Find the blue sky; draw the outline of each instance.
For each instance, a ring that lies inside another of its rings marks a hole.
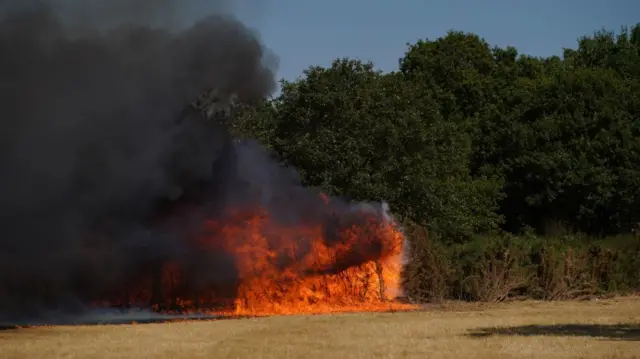
[[[262,40],[279,58],[278,78],[295,79],[310,65],[329,65],[334,58],[346,56],[371,61],[380,69],[390,71],[397,68],[398,59],[405,53],[407,42],[414,42],[421,38],[436,39],[452,29],[477,33],[493,45],[513,45],[522,53],[538,56],[561,54],[562,47],[575,47],[577,38],[601,28],[618,31],[622,24],[632,25],[640,21],[640,0],[531,0],[527,1],[509,0],[332,0],[269,0],[261,2],[246,0],[239,7],[238,16],[260,32]]]

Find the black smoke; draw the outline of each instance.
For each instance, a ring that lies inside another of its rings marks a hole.
[[[229,152],[231,140],[224,130],[188,105],[204,92],[213,91],[217,99],[251,103],[267,96],[275,87],[273,68],[269,54],[254,33],[228,13],[230,2],[213,1],[203,2],[210,14],[189,25],[177,15],[179,9],[195,1],[150,0],[58,1],[4,1],[0,3],[0,172],[0,319],[30,314],[37,315],[39,310],[59,309],[84,300],[116,283],[141,266],[180,251],[180,241],[170,229],[157,230],[158,209],[185,196],[201,184],[230,183]]]
[[[282,225],[324,224],[328,245],[340,242],[339,229],[361,222],[370,215],[385,216],[379,206],[354,206],[335,199],[326,207],[316,192],[303,188],[294,171],[283,168],[255,142],[234,141],[223,124],[233,119],[233,107],[256,104],[274,91],[274,58],[253,32],[231,15],[233,1],[193,0],[92,0],[0,1],[0,322],[51,317],[55,320],[84,309],[97,300],[135,293],[143,283],[153,291],[144,304],[162,303],[162,288],[158,283],[163,263],[175,262],[183,264],[183,293],[215,292],[221,296],[233,296],[237,281],[233,253],[203,251],[189,242],[207,218],[224,219],[226,208],[261,205]],[[371,239],[341,258],[336,268],[315,269],[328,274],[380,255],[380,247]],[[209,14],[193,21],[193,16],[180,15],[182,8],[205,4]],[[302,255],[312,247],[301,237],[298,248]],[[283,267],[296,258],[283,258]],[[279,246],[275,232],[273,246]]]

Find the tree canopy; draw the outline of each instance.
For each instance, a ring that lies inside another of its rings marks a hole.
[[[558,226],[574,231],[597,235],[631,233],[640,223],[640,28],[639,24],[618,33],[599,31],[579,39],[577,49],[565,49],[562,57],[534,57],[520,54],[514,47],[493,47],[476,34],[453,31],[435,40],[424,39],[409,45],[395,72],[385,73],[376,70],[372,63],[347,58],[337,59],[328,67],[311,66],[296,81],[283,81],[281,95],[246,113],[236,125],[243,135],[257,138],[288,164],[298,169],[305,183],[354,200],[386,200],[400,217],[424,226],[434,235],[448,242],[463,242],[478,234],[499,230],[518,233],[531,229],[543,234]]]

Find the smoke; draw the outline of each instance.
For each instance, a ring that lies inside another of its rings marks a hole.
[[[133,263],[143,263],[179,250],[175,236],[167,231],[154,231],[149,224],[156,215],[159,202],[175,200],[199,183],[208,183],[225,176],[228,168],[212,165],[224,155],[230,138],[214,124],[184,110],[203,90],[214,89],[221,100],[233,96],[242,102],[253,102],[271,93],[275,88],[273,59],[254,33],[225,11],[231,10],[229,1],[201,1],[209,14],[188,26],[179,9],[196,5],[196,1],[148,0],[87,1],[83,0],[21,1],[0,3],[0,214],[0,317],[30,313],[39,308],[83,301],[82,293],[91,293],[120,279]]]
[[[274,92],[275,57],[258,40],[257,35],[232,16],[233,1],[133,0],[94,0],[0,1],[0,213],[0,321],[23,321],[30,318],[68,317],[138,277],[146,277],[168,259],[186,262],[194,275],[190,286],[232,292],[235,281],[234,259],[226,254],[202,253],[189,246],[187,238],[207,219],[224,216],[224,209],[250,203],[262,205],[281,223],[329,222],[326,240],[336,239],[330,229],[363,221],[363,212],[384,216],[383,210],[373,205],[354,206],[334,200],[331,209],[344,215],[339,219],[332,218],[316,193],[302,187],[294,171],[284,169],[254,142],[236,142],[222,125],[202,114],[227,113],[229,103],[252,104]],[[381,248],[365,245],[339,262],[341,268],[376,257]],[[200,112],[189,105],[203,93],[210,95]],[[311,247],[298,243],[302,251]]]

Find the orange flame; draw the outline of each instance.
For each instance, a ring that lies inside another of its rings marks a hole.
[[[274,228],[267,212],[250,216],[244,221],[231,221],[224,224],[208,222],[207,227],[217,234],[216,243],[224,243],[224,250],[235,253],[240,283],[234,303],[234,308],[229,314],[252,315],[342,312],[347,311],[379,311],[409,309],[410,306],[392,302],[399,292],[401,267],[400,258],[403,240],[402,233],[390,222],[380,223],[370,219],[364,226],[353,226],[340,233],[336,245],[328,246],[321,226],[285,228]],[[301,252],[296,247],[298,238],[310,239],[310,247]],[[353,260],[356,265],[347,265]],[[275,237],[267,234],[276,233]]]
[[[188,263],[181,265],[178,261],[162,264],[161,275],[155,282],[161,282],[163,309],[195,310],[205,308],[222,315],[244,315],[257,316],[275,314],[300,314],[365,311],[390,311],[415,309],[412,305],[400,303],[395,300],[401,293],[402,250],[404,236],[393,220],[387,217],[357,212],[355,224],[299,223],[292,225],[283,225],[262,208],[251,207],[227,212],[223,220],[207,220],[202,231],[197,235],[193,243],[204,255],[221,254],[232,259],[234,272],[228,281],[195,291],[184,289],[189,287]],[[136,284],[137,288],[129,288],[112,303],[153,302],[154,282],[152,274]],[[349,213],[332,217],[337,222],[349,220]],[[323,205],[330,206],[330,198],[321,194]]]

